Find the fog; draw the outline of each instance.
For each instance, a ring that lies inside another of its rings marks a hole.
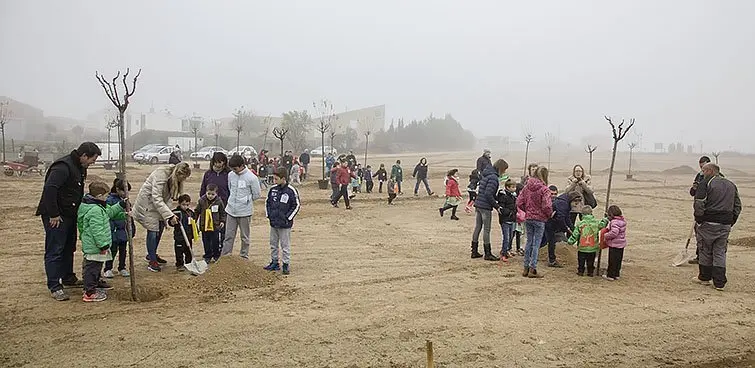
[[[208,117],[230,116],[241,104],[263,114],[277,115],[288,110],[311,108],[312,101],[327,97],[340,110],[385,104],[387,118],[415,118],[450,113],[479,137],[490,135],[522,136],[522,124],[533,126],[536,136],[549,129],[566,141],[597,133],[610,134],[602,115],[636,118],[645,143],[683,141],[691,145],[704,138],[706,148],[750,150],[755,112],[755,1],[516,1],[386,0],[373,2],[346,0],[298,1],[142,1],[114,2],[92,1],[4,1],[0,2],[0,94],[42,108],[46,114],[80,118],[109,104],[94,76],[95,69],[112,76],[120,67],[144,68],[131,109],[167,108],[177,115],[196,113]]]

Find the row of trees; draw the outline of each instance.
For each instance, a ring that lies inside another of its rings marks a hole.
[[[406,151],[448,151],[474,149],[477,140],[470,131],[464,129],[461,124],[447,113],[442,119],[431,115],[421,121],[413,120],[407,124],[403,119],[392,121],[387,130],[375,131],[372,146],[376,151],[390,153]]]

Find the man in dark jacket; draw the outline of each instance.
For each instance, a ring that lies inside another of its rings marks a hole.
[[[270,188],[266,202],[266,214],[270,224],[270,235],[271,263],[263,269],[270,271],[276,271],[282,267],[282,273],[285,275],[289,274],[290,256],[290,244],[291,229],[293,225],[295,216],[297,215],[301,207],[298,193],[296,189],[288,184],[288,172],[279,169],[275,174],[276,185]],[[282,265],[279,264],[279,253],[282,253],[281,257]],[[280,252],[278,248],[280,244]]]
[[[699,160],[699,166],[701,171],[696,174],[695,178],[691,187],[689,190],[690,196],[695,197],[697,189],[704,178],[704,173],[703,175],[702,169],[704,165],[711,162],[710,158],[707,156],[702,156]],[[688,262],[691,264],[698,264],[698,250],[696,250],[696,257]],[[696,232],[696,226],[695,229]]]
[[[430,188],[428,180],[428,170],[427,159],[423,157],[415,167],[412,176],[416,178],[416,182],[414,190],[414,195],[418,197],[418,192],[420,183],[423,183],[428,194],[429,197],[434,194]]]
[[[290,173],[293,166],[293,157],[291,151],[285,151],[284,155],[282,158],[282,166],[286,168],[288,173]]]
[[[696,191],[694,207],[694,214],[697,227],[696,235],[699,254],[699,273],[695,281],[709,286],[711,279],[716,290],[722,290],[727,282],[726,273],[726,255],[729,235],[732,227],[736,223],[741,212],[742,206],[736,185],[721,176],[719,165],[708,163],[703,166],[704,179],[700,183]]]
[[[480,177],[481,179],[483,174],[484,169],[488,166],[492,166],[491,156],[491,152],[489,149],[485,149],[482,155],[477,159],[476,166],[477,172],[479,173]]]
[[[302,180],[305,180],[309,171],[308,170],[309,165],[311,161],[311,158],[308,150],[305,149],[303,153],[300,155],[299,160],[302,165],[305,168],[304,173],[302,176]]]
[[[60,301],[68,300],[69,296],[64,292],[63,287],[81,287],[81,282],[77,278],[73,270],[73,262],[77,239],[77,212],[84,194],[84,184],[87,174],[87,167],[95,162],[101,154],[100,148],[92,142],[84,142],[76,150],[52,163],[47,172],[41,198],[36,212],[36,216],[41,216],[45,232],[45,269],[47,277],[47,285],[54,299]]]
[[[567,239],[570,236],[575,223],[571,221],[570,212],[572,207],[572,203],[582,201],[579,192],[573,191],[553,198],[553,209],[554,213],[551,219],[546,222],[545,230],[541,247],[548,244],[548,267],[562,268],[562,265],[556,260],[556,254],[557,234],[566,232]],[[556,186],[549,187],[553,195],[557,195],[558,191]]]
[[[352,150],[350,150],[348,155],[345,156],[348,166],[348,168],[352,170],[356,167],[357,161],[355,156]]]

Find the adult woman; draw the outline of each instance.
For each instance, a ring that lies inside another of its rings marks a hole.
[[[170,225],[175,224],[177,219],[168,204],[171,199],[175,201],[183,192],[183,183],[192,174],[188,163],[182,162],[178,164],[161,167],[153,171],[141,187],[134,208],[134,219],[138,222],[147,230],[146,245],[148,254],[147,259],[149,263],[148,270],[155,272],[161,271],[160,265],[167,262],[158,257],[157,250],[166,220]]]
[[[544,167],[540,167],[535,171],[534,176],[529,178],[517,199],[517,208],[525,212],[525,222],[527,239],[526,240],[524,260],[524,270],[521,276],[533,278],[540,278],[543,276],[537,273],[537,264],[538,252],[545,229],[545,224],[553,215],[551,193],[547,186],[548,180],[548,170]]]
[[[208,184],[215,184],[218,188],[218,196],[222,199],[224,204],[227,204],[229,195],[228,182],[228,175],[230,171],[228,164],[228,158],[223,152],[215,152],[212,157],[210,163],[210,169],[205,172],[202,181],[199,196],[204,196]]]
[[[597,206],[591,184],[591,180],[590,176],[585,174],[584,169],[581,165],[578,164],[574,166],[572,175],[568,179],[566,188],[564,192],[569,193],[576,191],[580,194],[581,202],[577,204],[578,207],[572,207],[572,213],[579,213],[585,204],[589,205],[594,208]]]
[[[539,165],[536,163],[530,163],[527,167],[527,174],[521,178],[521,182],[520,180],[521,185],[526,185],[527,181],[529,178],[534,176],[537,169],[538,169]]]
[[[479,237],[481,230],[483,233],[484,259],[491,261],[496,261],[500,259],[493,255],[491,249],[490,235],[491,227],[492,210],[499,207],[497,200],[497,194],[499,187],[499,176],[504,174],[508,168],[507,162],[499,158],[492,166],[486,166],[482,173],[482,177],[479,183],[478,195],[474,203],[476,214],[475,228],[472,236],[471,249],[471,258],[478,258],[483,257],[478,251],[479,247]]]
[[[435,194],[431,190],[429,186],[428,177],[428,172],[427,159],[423,157],[415,167],[414,171],[412,176],[416,178],[416,182],[414,191],[414,195],[418,197],[418,191],[420,182],[424,183],[428,196]]]

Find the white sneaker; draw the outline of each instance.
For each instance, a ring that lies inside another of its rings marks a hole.
[[[113,278],[114,276],[113,272],[111,271],[113,270],[108,270],[106,271],[105,271],[103,276],[106,278]]]
[[[119,272],[122,277],[130,277],[130,273],[127,270],[123,269],[124,270],[120,270]]]

